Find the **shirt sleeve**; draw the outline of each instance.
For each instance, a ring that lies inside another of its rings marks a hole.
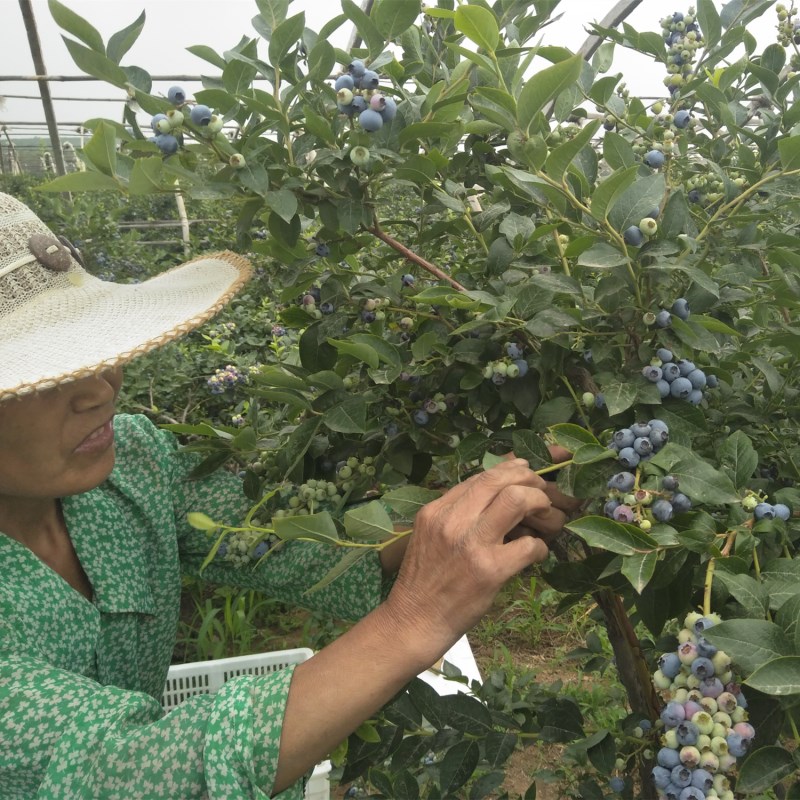
[[[165,717],[157,700],[146,694],[98,684],[87,677],[50,666],[6,617],[0,623],[0,784],[4,800],[110,800],[120,798],[131,800],[198,800],[259,800],[269,798],[278,760],[280,728],[293,669],[289,668],[266,676],[243,676],[227,682],[217,694],[192,697]],[[276,797],[282,800],[303,800],[303,781],[298,781]]]
[[[223,468],[202,479],[194,480],[189,477],[200,459],[198,454],[178,449],[174,438],[168,432],[153,430],[161,438],[161,446],[171,449],[173,469],[173,495],[182,571],[212,583],[259,590],[271,598],[289,604],[319,611],[341,619],[356,621],[374,609],[386,597],[392,581],[383,577],[377,552],[371,551],[326,587],[307,595],[307,590],[328,574],[348,552],[335,546],[317,542],[292,541],[283,544],[256,567],[254,562],[239,567],[218,556],[201,573],[201,568],[216,539],[216,535],[194,529],[185,520],[190,511],[202,512],[215,520],[231,525],[240,524],[251,504],[244,496],[240,479]]]

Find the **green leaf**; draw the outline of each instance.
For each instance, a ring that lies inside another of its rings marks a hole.
[[[698,0],[697,9],[697,19],[704,37],[704,45],[708,51],[715,47],[721,38],[722,27],[720,16],[715,6],[714,0]]]
[[[331,430],[343,433],[352,433],[361,434],[366,433],[366,419],[367,403],[363,397],[351,397],[325,412],[323,416],[323,423]]]
[[[797,766],[791,753],[783,747],[775,746],[762,747],[750,754],[739,767],[736,785],[737,792],[741,792],[749,794],[763,792],[771,789],[784,778],[796,772]]]
[[[227,62],[218,53],[208,46],[202,45],[196,45],[185,48],[187,51],[219,68],[220,70],[224,70]]]
[[[599,242],[581,254],[578,259],[578,265],[594,269],[608,269],[628,263],[628,257],[620,250],[605,242]]]
[[[800,169],[800,135],[797,135],[785,138],[778,141],[778,149],[783,170],[787,171]]]
[[[593,217],[599,221],[605,220],[609,207],[615,203],[617,198],[630,187],[636,179],[639,167],[635,165],[619,169],[600,182],[592,195],[590,209]]]
[[[726,467],[733,480],[736,487],[741,488],[746,486],[758,464],[758,455],[747,435],[741,431],[737,431],[725,439],[719,454],[721,464]]]
[[[603,138],[603,156],[610,167],[616,171],[611,177],[615,176],[620,171],[626,171],[635,166],[634,175],[638,172],[637,158],[630,143],[622,136],[614,131],[606,132]],[[596,189],[592,197],[592,205],[595,206],[597,195]]]
[[[586,516],[568,523],[565,528],[586,541],[592,547],[597,547],[610,552],[625,556],[630,556],[651,551],[658,548],[658,542],[635,526],[619,523],[606,517],[594,516]]]
[[[573,454],[573,462],[577,465],[585,465],[616,458],[617,454],[601,444],[589,444],[578,447]]]
[[[100,52],[87,48],[72,40],[62,37],[65,44],[73,60],[78,68],[85,73],[124,89],[128,81],[128,77],[124,70]]]
[[[580,76],[584,61],[580,55],[575,55],[549,67],[528,78],[519,96],[517,108],[519,127],[526,133],[530,133],[537,115],[543,110],[547,103],[563,91],[575,84]]]
[[[121,60],[138,38],[144,26],[146,17],[145,13],[143,10],[138,18],[132,23],[114,34],[110,37],[107,48],[107,55],[114,63],[119,64]]]
[[[780,558],[770,561],[763,567],[761,577],[766,587],[770,597],[770,606],[772,610],[779,610],[785,602],[800,591],[800,560]]]
[[[341,4],[343,13],[354,25],[366,45],[371,57],[376,57],[383,49],[385,42],[383,37],[375,24],[353,0],[342,0]]]
[[[655,550],[647,553],[628,556],[624,556],[621,571],[631,584],[637,593],[641,593],[650,581],[654,574],[658,560],[658,556]]]
[[[108,123],[102,122],[95,130],[92,136],[84,147],[84,153],[89,161],[101,172],[112,177],[116,173],[117,153],[116,132],[114,127]]]
[[[77,172],[58,177],[47,183],[38,186],[36,190],[50,192],[115,191],[120,191],[120,184],[114,178],[98,172],[85,171],[87,172]]]
[[[366,363],[373,369],[378,368],[380,361],[377,351],[371,345],[347,340],[340,340],[328,338],[327,342],[334,347],[339,352],[350,356],[358,360]]]
[[[769,598],[766,586],[747,574],[734,574],[718,571],[714,577],[724,585],[735,599],[744,609],[744,614],[740,616],[757,619],[764,619],[769,607]]]
[[[302,539],[334,544],[340,541],[338,533],[333,519],[327,511],[316,514],[303,516],[281,517],[272,519],[274,534],[283,540]]]
[[[297,199],[293,192],[287,189],[281,189],[273,191],[266,191],[264,194],[265,201],[269,208],[288,223],[291,221],[297,212],[298,204]]]
[[[305,12],[300,13],[288,18],[280,23],[272,32],[268,50],[270,63],[277,67],[293,46],[297,44],[302,37],[305,26]]]
[[[449,749],[439,765],[439,780],[443,795],[452,795],[470,779],[479,762],[480,756],[480,750],[476,741],[461,741]]]
[[[344,520],[345,531],[349,537],[355,540],[380,542],[392,537],[394,532],[394,524],[380,501],[374,501],[350,510],[345,513]]]
[[[373,7],[371,15],[379,32],[387,41],[395,39],[412,25],[420,13],[420,0],[378,0]]]
[[[412,519],[421,508],[441,496],[440,492],[415,486],[402,486],[383,495],[382,499],[385,504],[402,517],[406,519]]]
[[[584,126],[578,134],[568,141],[552,150],[545,163],[545,172],[554,180],[560,182],[572,162],[578,155],[590,142],[601,124],[601,120],[594,120]]]
[[[212,518],[205,514],[200,512],[189,512],[186,516],[187,522],[192,528],[203,531],[213,531],[220,527]]]
[[[142,195],[163,192],[163,159],[158,156],[136,159],[130,176],[128,190],[131,195]]]
[[[681,490],[695,502],[712,505],[738,503],[739,498],[729,477],[706,462],[689,449],[670,442],[656,455],[651,459],[651,463],[664,469],[677,477],[680,482]]]
[[[639,390],[638,386],[631,383],[613,382],[603,385],[603,393],[609,415],[613,416],[629,409],[637,401]]]
[[[486,8],[476,5],[460,5],[455,11],[453,19],[455,28],[480,47],[491,53],[496,50],[499,39],[499,28],[495,15]]]
[[[487,736],[493,729],[492,717],[486,706],[477,699],[461,692],[443,696],[440,703],[448,721],[448,725],[463,734],[479,736]]]
[[[638,225],[642,218],[654,207],[660,207],[666,188],[665,180],[663,174],[657,173],[652,175],[637,178],[626,190],[616,196],[609,205],[607,213],[609,221],[617,231],[621,232],[633,225]]]
[[[737,666],[745,673],[753,673],[761,664],[789,653],[789,645],[781,628],[773,622],[751,619],[727,620],[707,630],[704,635],[715,645],[726,652]]]
[[[783,603],[777,613],[775,619],[776,623],[781,627],[794,654],[800,654],[800,586],[798,586],[798,591]]]
[[[105,55],[105,48],[101,35],[90,23],[57,0],[49,0],[49,9],[52,16],[57,25],[86,44],[93,51]]]
[[[584,445],[599,445],[600,443],[594,435],[594,434],[582,427],[571,423],[565,423],[552,426],[548,429],[556,444],[561,446],[573,453],[580,447]]]
[[[552,466],[552,459],[546,444],[540,435],[530,430],[519,430],[512,433],[512,445],[514,454],[519,458],[524,458],[528,461],[530,468],[534,471]]]
[[[254,26],[259,33],[268,41],[271,37],[272,31],[282,22],[286,19],[291,0],[255,0],[259,11],[259,25],[255,26],[255,19],[253,20]]]
[[[800,655],[792,655],[779,657],[769,661],[758,668],[743,683],[759,691],[772,696],[782,697],[800,694]]]

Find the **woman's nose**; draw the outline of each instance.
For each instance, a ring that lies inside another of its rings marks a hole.
[[[77,411],[85,411],[102,405],[113,404],[119,391],[121,381],[119,370],[111,369],[81,379],[72,383],[72,406]]]

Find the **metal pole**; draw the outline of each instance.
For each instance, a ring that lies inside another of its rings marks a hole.
[[[44,113],[50,137],[57,175],[65,175],[66,171],[56,119],[48,82],[44,80],[38,80],[41,95]],[[18,0],[25,24],[28,39],[35,70],[40,75],[46,75],[46,69],[44,62],[31,0]]]
[[[602,28],[616,28],[643,0],[620,0],[608,13],[599,24]],[[596,51],[602,43],[602,38],[596,35],[590,35],[579,49],[578,52],[584,59],[588,61]]]

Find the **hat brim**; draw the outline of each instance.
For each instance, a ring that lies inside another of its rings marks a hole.
[[[251,277],[252,270],[248,260],[228,250],[196,258],[139,284],[118,284],[104,281],[81,271],[76,285],[39,294],[0,322],[0,400],[46,390],[124,364],[193,330],[217,314]]]

